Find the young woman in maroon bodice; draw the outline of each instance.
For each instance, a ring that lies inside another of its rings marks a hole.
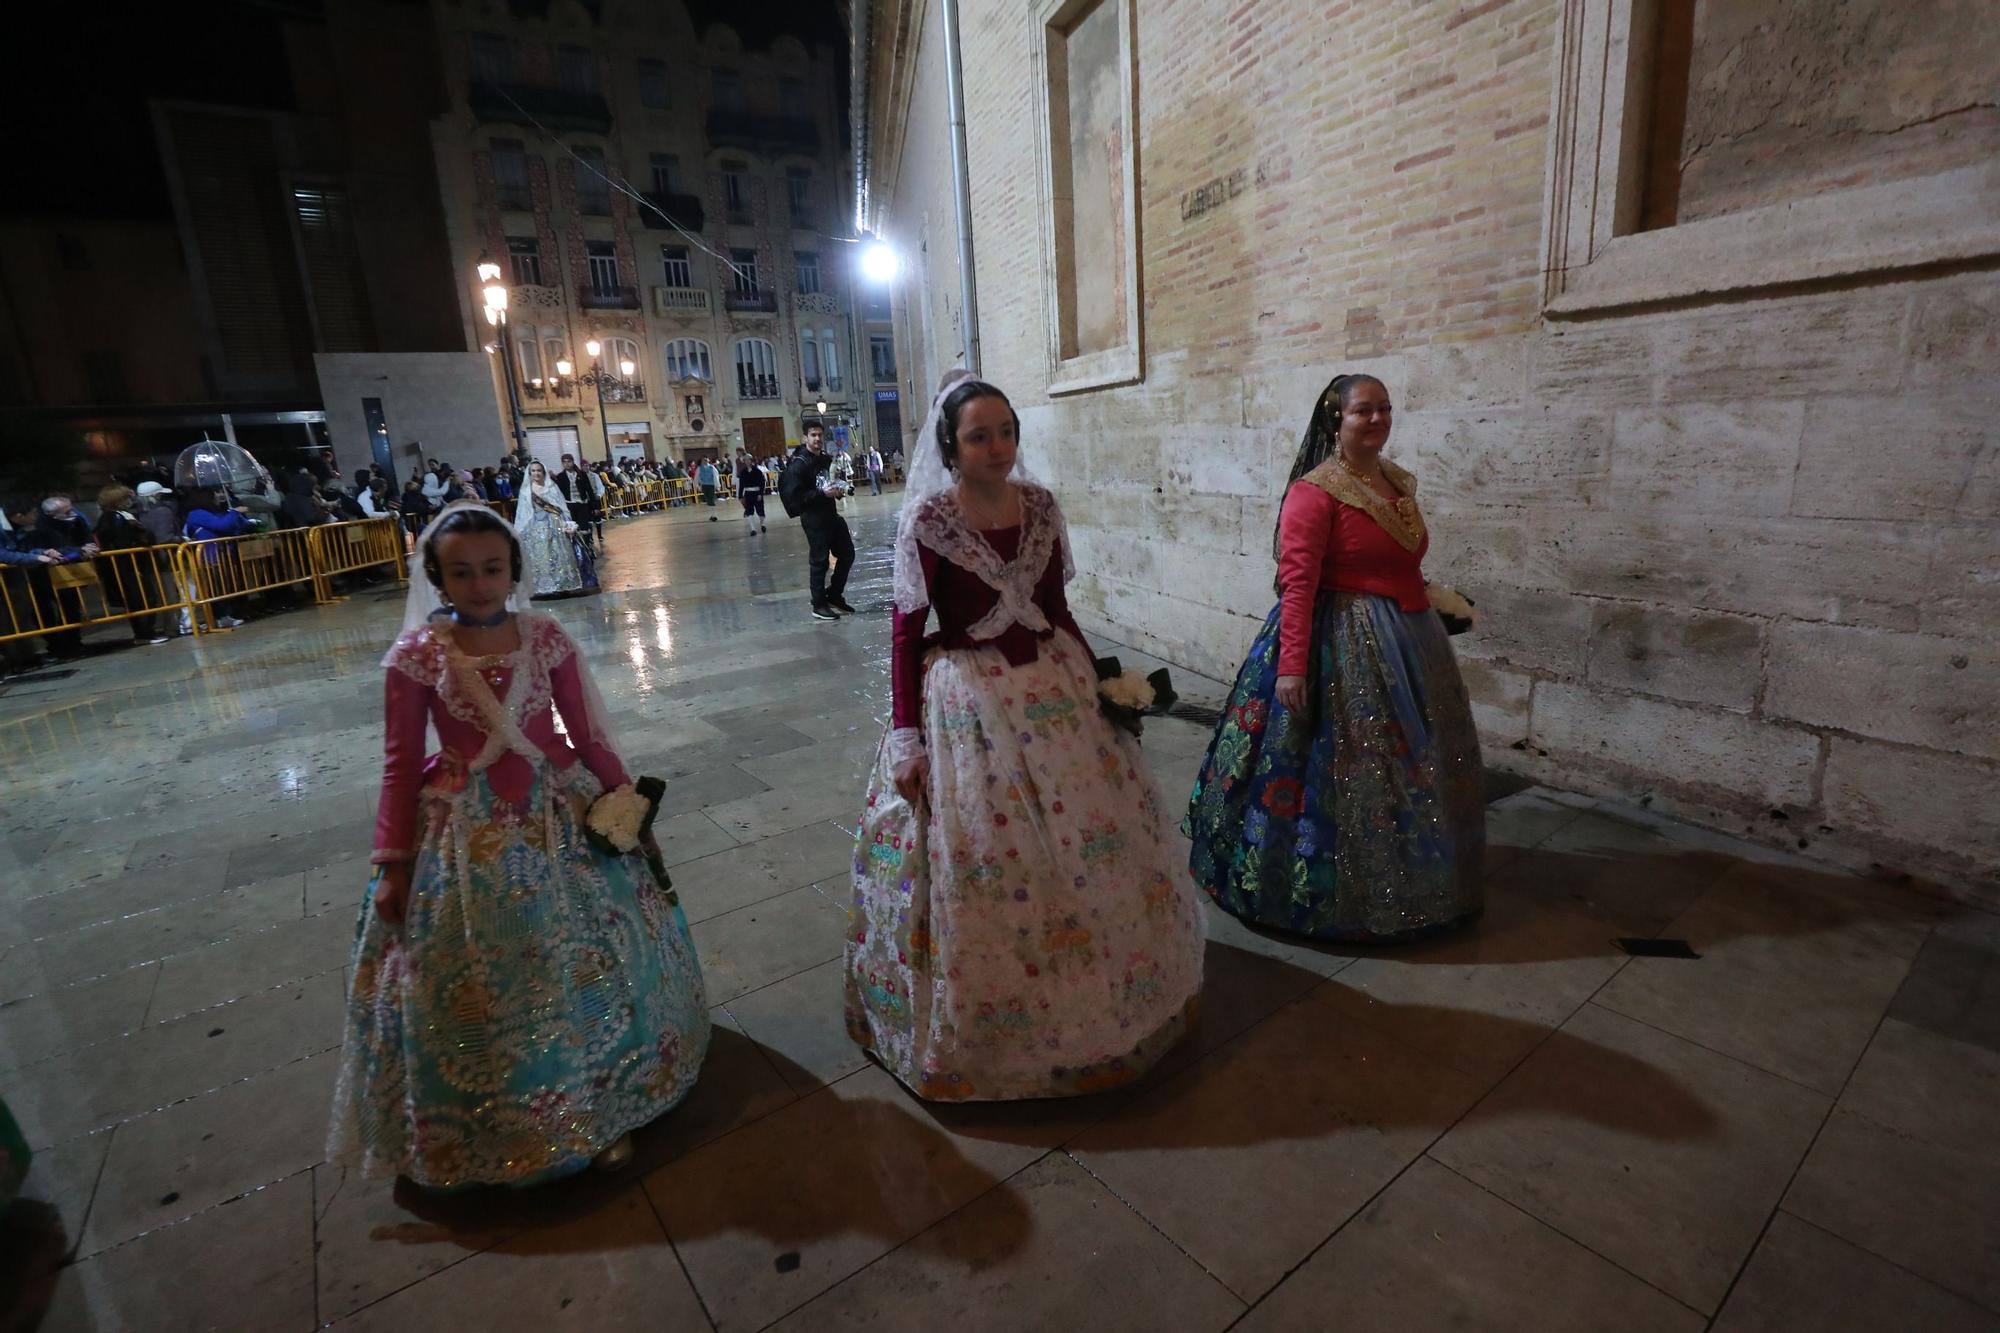
[[[858,840],[846,965],[846,1019],[851,1036],[923,1098],[993,1100],[1087,1093],[1135,1079],[1183,1033],[1201,984],[1204,928],[1198,897],[1168,849],[1166,818],[1135,743],[1099,712],[1093,658],[1067,606],[1068,541],[1054,495],[1017,474],[1018,417],[997,387],[967,378],[948,380],[919,439],[897,540],[893,718],[877,758]]]

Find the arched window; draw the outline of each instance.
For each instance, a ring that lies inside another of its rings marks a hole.
[[[663,355],[666,377],[670,383],[688,379],[697,379],[713,382],[709,345],[700,339],[683,338],[669,341],[665,346]]]
[[[775,399],[781,396],[778,383],[776,353],[772,343],[762,338],[746,338],[735,343],[735,365],[740,399]]]
[[[645,402],[643,363],[638,343],[629,338],[612,334],[604,340],[603,372],[619,377],[621,382],[605,389],[606,401],[627,402]]]
[[[835,392],[841,392],[843,387],[835,334],[833,328],[824,328],[821,332],[821,364],[829,389]]]
[[[541,339],[543,358],[543,364],[548,374],[553,375],[560,374],[559,364],[568,360],[568,355],[564,338],[544,333]]]
[[[543,364],[541,350],[537,337],[531,331],[516,338],[516,349],[522,385],[539,387],[544,378]]]
[[[808,329],[800,332],[800,367],[805,386],[809,392],[817,392],[821,386],[820,362],[812,332]]]

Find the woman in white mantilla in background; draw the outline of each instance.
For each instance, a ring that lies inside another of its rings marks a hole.
[[[1086,1094],[1136,1079],[1187,1030],[1202,980],[1205,923],[1197,894],[1176,860],[1159,799],[1134,742],[1100,713],[1093,657],[1067,607],[1063,587],[1071,572],[1063,516],[1052,494],[1016,471],[1018,419],[1002,391],[958,371],[948,377],[918,439],[895,552],[894,714],[871,778],[858,839],[846,953],[846,1020],[850,1035],[922,1098],[994,1100]],[[923,636],[931,612],[941,628]]]
[[[566,498],[550,479],[542,462],[532,461],[516,501],[514,525],[522,546],[524,562],[523,581],[531,598],[545,598],[578,594],[586,588],[576,552],[577,525],[572,519]]]

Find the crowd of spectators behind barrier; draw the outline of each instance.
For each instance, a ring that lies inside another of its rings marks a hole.
[[[110,551],[151,550],[152,559],[110,562],[114,577],[103,590],[108,600],[124,606],[127,593],[146,606],[176,599],[173,566],[162,550],[177,543],[365,519],[394,518],[412,539],[443,506],[465,498],[495,503],[509,513],[521,486],[528,460],[511,456],[490,467],[462,469],[432,457],[397,490],[371,469],[358,469],[351,482],[327,459],[233,488],[173,487],[171,474],[150,467],[103,488],[89,505],[62,491],[6,501],[0,521],[0,572],[8,594],[0,606],[0,636],[31,625],[38,610],[41,624],[80,619],[81,593],[55,585],[50,570]],[[761,468],[771,490],[784,460],[775,456],[759,461],[741,452],[711,458],[714,486],[680,488],[661,498],[628,505],[628,512],[708,503],[737,492],[736,478],[751,467]],[[694,482],[701,463],[626,459],[588,464],[605,499],[645,492],[649,483]],[[65,630],[28,638],[0,638],[0,678],[84,655],[83,631]],[[301,601],[295,588],[238,598],[219,608],[218,624],[233,629],[247,616],[288,609]],[[124,621],[135,643],[155,645],[193,631],[185,612],[133,616]],[[377,572],[356,576],[372,583],[386,576]]]

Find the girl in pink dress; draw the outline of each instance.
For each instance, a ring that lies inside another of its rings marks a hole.
[[[400,1174],[420,1185],[530,1184],[631,1155],[625,1136],[675,1106],[693,1085],[711,1032],[700,973],[680,908],[639,856],[597,851],[585,837],[584,812],[599,794],[627,786],[627,774],[603,726],[604,711],[576,645],[553,617],[515,609],[523,556],[513,529],[482,504],[451,505],[419,539],[407,626],[386,657],[384,778],[372,859],[381,868],[361,915],[353,962],[342,1070],[333,1115],[331,1156],[373,1174]]]

